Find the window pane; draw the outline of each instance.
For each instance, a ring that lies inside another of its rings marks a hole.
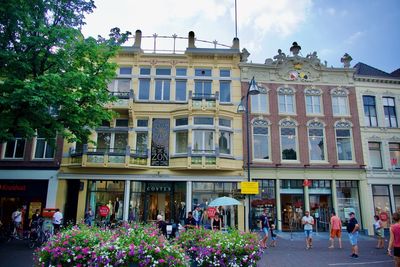
[[[197,125],[214,125],[214,121],[213,118],[205,117],[195,117],[194,120],[194,124]]]
[[[130,84],[131,80],[129,79],[120,79],[116,80],[118,81],[118,86],[117,90],[121,92],[129,92],[130,88]]]
[[[187,74],[187,69],[185,68],[177,68],[176,71],[176,76],[186,76]]]
[[[141,68],[140,71],[140,75],[150,75],[150,68]]]
[[[350,135],[350,131],[348,130],[336,130],[337,140],[338,159],[341,160],[352,160],[352,153]]]
[[[137,119],[137,127],[147,127],[148,125],[148,120],[143,120],[139,119],[138,121]]]
[[[175,100],[178,101],[186,101],[186,80],[179,80],[177,81],[176,82],[176,95]]]
[[[213,132],[207,131],[205,133],[205,150],[208,151],[206,150],[210,151],[214,149],[214,142],[213,138],[214,136]]]
[[[230,70],[220,70],[220,77],[230,77]]]
[[[171,75],[171,69],[167,68],[157,68],[156,71],[156,75],[169,75],[167,76]]]
[[[123,75],[127,75],[132,74],[132,67],[120,67],[120,71],[119,74]]]
[[[14,150],[16,141],[10,141],[8,142],[7,142],[6,146],[5,155],[3,155],[7,158],[13,158],[14,156]]]
[[[374,168],[380,169],[383,167],[382,164],[381,152],[380,143],[376,142],[370,142],[369,145],[369,155],[371,167]]]
[[[136,149],[138,153],[145,153],[147,150],[147,141],[148,133],[146,132],[139,132],[137,133],[136,142]]]
[[[45,139],[37,138],[36,144],[35,157],[36,158],[43,158],[45,150]]]
[[[296,146],[296,136],[295,129],[293,128],[281,128],[281,137],[282,155],[282,159],[285,160],[295,160],[297,159]]]
[[[231,154],[231,133],[222,131],[220,132],[219,145],[220,153],[227,154]]]
[[[54,147],[46,142],[46,149],[45,156],[43,157],[48,158],[53,158],[54,156]]]
[[[170,92],[170,80],[156,80],[155,96],[155,100],[169,100]]]
[[[176,153],[187,153],[188,139],[188,132],[186,131],[178,131],[180,132],[176,132]]]
[[[195,69],[195,76],[211,76],[211,69]]]
[[[230,82],[228,81],[221,81],[220,84],[220,102],[230,102],[231,100],[231,92],[230,87],[231,89]]]
[[[253,150],[254,158],[257,159],[269,159],[269,151],[268,146],[269,142],[268,137],[268,128],[264,127],[254,127],[253,130],[253,141],[254,139]]]
[[[325,160],[325,156],[324,151],[325,151],[324,146],[323,129],[309,129],[309,146],[310,160]]]
[[[219,118],[219,126],[230,127],[231,127],[231,120],[227,119]]]
[[[127,132],[125,133],[115,133],[114,149],[115,148],[125,150],[125,149],[128,144],[128,134]]]
[[[116,119],[116,127],[128,127],[128,119]]]
[[[400,144],[398,143],[389,143],[390,151],[390,156],[391,166],[396,169],[400,169]]]
[[[106,149],[110,148],[111,134],[112,133],[103,133],[99,132],[97,136],[97,148],[102,149]]]
[[[15,158],[22,158],[24,154],[25,143],[25,139],[18,139],[16,140],[17,142],[15,154]]]
[[[178,118],[180,119],[176,119],[176,126],[184,126],[188,125],[188,118]]]
[[[388,186],[381,186],[373,185],[372,187],[372,191],[373,195],[388,196],[389,196],[389,190]]]
[[[139,79],[139,99],[142,100],[149,100],[150,82],[150,80],[148,79]]]

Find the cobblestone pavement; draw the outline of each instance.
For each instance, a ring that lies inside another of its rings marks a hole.
[[[350,257],[351,251],[351,246],[348,239],[347,233],[342,234],[342,239],[343,249],[336,247],[333,249],[329,249],[329,237],[328,233],[314,233],[313,248],[306,251],[304,233],[300,232],[292,233],[278,233],[278,242],[277,247],[268,248],[264,252],[261,260],[257,267],[325,267],[356,267],[360,266],[373,267],[394,267],[393,259],[386,254],[386,249],[388,244],[388,240],[385,241],[385,249],[375,249],[376,241],[374,238],[368,236],[360,235],[359,242],[359,259],[354,259]],[[337,240],[335,240],[335,246],[337,246]]]

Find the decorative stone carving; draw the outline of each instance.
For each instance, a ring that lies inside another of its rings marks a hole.
[[[265,120],[255,119],[257,120],[254,120],[252,124],[254,125],[252,126],[263,126],[267,127],[269,124],[269,122]]]
[[[324,124],[322,122],[315,120],[311,120],[313,121],[309,121],[307,125],[310,128],[324,128]]]
[[[352,127],[352,123],[350,121],[344,120],[342,120],[335,123],[335,128],[346,129],[348,129]]]
[[[241,62],[247,62],[248,60],[248,56],[249,58],[250,54],[246,48],[243,48],[240,57],[241,55]]]
[[[285,95],[293,95],[295,93],[293,88],[287,87],[282,87],[278,89],[278,94]]]
[[[283,61],[286,57],[285,53],[283,53],[281,49],[278,49],[278,54],[273,57],[273,59],[279,62],[279,61]]]
[[[332,96],[347,96],[349,93],[347,89],[343,88],[335,88],[330,91],[330,92]]]
[[[304,92],[306,96],[307,95],[311,95],[316,96],[322,95],[322,90],[317,88],[306,88]]]
[[[296,127],[297,125],[295,121],[290,119],[284,119],[280,121],[279,125],[282,127]]]

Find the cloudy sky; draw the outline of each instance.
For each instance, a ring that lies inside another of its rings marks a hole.
[[[241,48],[245,48],[251,53],[249,60],[255,63],[264,63],[266,58],[272,58],[280,48],[287,55],[293,41],[297,41],[302,48],[301,52],[304,57],[309,53],[316,51],[321,61],[328,61],[328,66],[341,67],[340,59],[347,51],[353,58],[352,65],[362,62],[387,72],[392,72],[400,67],[400,29],[400,0],[337,0],[333,1],[323,0],[237,0],[237,30]],[[87,25],[83,29],[85,36],[106,36],[111,28],[118,27],[124,31],[128,30],[134,33],[137,29],[141,30],[144,36],[150,36],[154,34],[169,36],[176,34],[183,37],[187,37],[189,31],[194,31],[197,39],[212,41],[216,40],[220,43],[230,45],[235,35],[235,0],[114,0],[95,0],[96,8],[94,13],[86,16]]]

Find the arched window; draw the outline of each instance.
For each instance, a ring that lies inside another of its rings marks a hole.
[[[278,90],[279,106],[279,113],[284,114],[294,114],[295,112],[295,90],[291,88],[287,87],[283,88],[279,88]]]
[[[306,113],[309,114],[322,114],[322,102],[321,95],[322,97],[322,92],[320,89],[312,88],[306,88],[304,94],[305,92],[306,106]]]
[[[269,160],[270,158],[270,142],[269,140],[270,138],[268,125],[270,124],[266,121],[264,120],[254,120],[252,124],[253,128],[253,159],[256,160]]]
[[[285,119],[280,121],[280,126],[281,148],[281,159],[284,160],[298,160],[297,149],[298,146],[297,141],[297,125],[295,121],[289,119]]]
[[[349,93],[347,89],[341,88],[336,88],[331,90],[332,104],[333,114],[334,116],[338,116],[349,115],[348,95]]]
[[[335,123],[336,143],[337,149],[338,161],[351,161],[353,160],[352,137],[352,130],[351,132],[352,124],[348,121],[343,120]]]
[[[325,161],[326,159],[325,139],[324,136],[324,124],[318,121],[311,121],[307,123],[308,129],[308,135],[309,153],[310,161]]]
[[[258,113],[265,114],[269,112],[268,97],[268,89],[264,87],[260,86],[258,88],[260,92],[259,94],[255,95],[251,95],[251,113]]]

